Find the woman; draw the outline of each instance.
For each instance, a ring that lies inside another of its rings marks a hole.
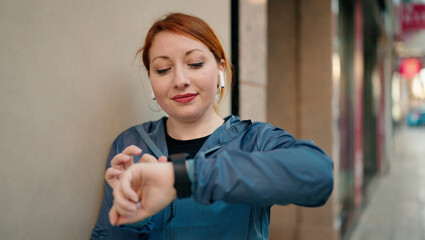
[[[173,13],[154,23],[147,34],[144,46],[138,51],[147,70],[156,100],[169,117],[135,126],[125,131],[114,141],[107,166],[105,194],[98,220],[92,234],[92,239],[268,239],[270,208],[273,204],[293,204],[312,207],[324,205],[333,189],[332,162],[328,155],[310,141],[298,140],[285,131],[266,123],[243,121],[233,115],[224,119],[216,112],[214,104],[218,104],[222,98],[231,78],[230,64],[218,39],[211,28],[202,20],[196,17],[179,13]],[[227,84],[223,74],[227,74]]]

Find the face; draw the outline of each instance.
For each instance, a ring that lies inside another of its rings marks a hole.
[[[217,90],[218,82],[218,71],[223,69],[224,63],[218,64],[211,51],[202,43],[186,36],[169,32],[161,32],[155,36],[149,53],[150,68],[149,75],[151,83],[157,102],[170,118],[185,122],[195,121],[211,114],[215,114],[213,105]]]

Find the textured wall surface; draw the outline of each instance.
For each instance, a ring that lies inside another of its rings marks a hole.
[[[67,1],[46,0],[20,1],[5,0],[0,2],[0,126],[0,164],[0,239],[88,239],[97,216],[103,191],[103,177],[106,159],[112,140],[121,132],[131,126],[147,120],[157,119],[162,113],[153,113],[148,107],[156,108],[155,104],[149,100],[150,92],[143,89],[147,79],[145,72],[138,69],[137,61],[133,61],[134,54],[143,41],[145,33],[156,18],[170,11],[182,11],[202,17],[217,31],[226,49],[230,49],[230,3],[224,0],[209,2],[193,0],[161,1],[151,0],[137,1],[85,0]],[[227,105],[223,111],[229,111]]]
[[[239,31],[240,37],[240,70],[240,75],[239,79],[240,87],[240,116],[244,119],[251,119],[257,121],[266,121],[266,106],[267,94],[266,90],[267,84],[267,1],[263,0],[245,0],[239,1],[240,7],[240,27]]]

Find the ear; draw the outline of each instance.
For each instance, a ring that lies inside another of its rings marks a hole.
[[[225,63],[224,59],[220,59],[222,60],[218,63],[218,69],[223,72],[225,71]]]

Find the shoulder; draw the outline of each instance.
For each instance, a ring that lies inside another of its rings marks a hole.
[[[244,132],[248,134],[258,134],[264,132],[264,133],[269,132],[285,132],[284,130],[269,123],[257,121],[252,121],[249,119],[245,120],[241,120],[238,116],[231,115],[225,118],[225,127],[226,131],[227,131],[231,129],[236,129],[240,132]]]
[[[253,134],[262,135],[266,135],[270,134],[274,135],[287,134],[287,132],[281,128],[278,127],[266,122],[262,122],[257,121],[253,122],[252,122],[251,126],[248,128],[248,132]]]
[[[252,129],[254,130],[261,131],[266,130],[270,130],[274,128],[278,129],[278,128],[269,123],[264,122],[260,122],[256,121],[252,123]]]

